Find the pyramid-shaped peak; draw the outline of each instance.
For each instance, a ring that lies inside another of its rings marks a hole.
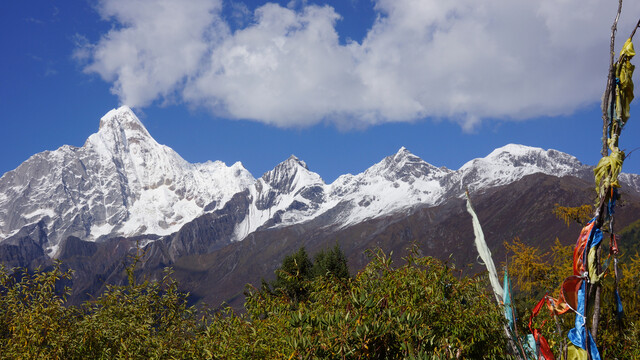
[[[306,163],[298,158],[294,155],[292,155],[284,161],[278,164],[274,169],[263,174],[262,180],[277,188],[284,188],[281,184],[291,184],[300,181],[303,183],[323,183],[321,177],[317,174],[309,170]]]
[[[100,120],[99,131],[89,136],[84,146],[90,146],[111,153],[116,153],[128,149],[130,145],[135,144],[139,146],[145,147],[149,150],[160,145],[156,142],[132,110],[127,106],[122,106],[106,113]],[[150,154],[155,151],[147,151]]]
[[[104,118],[111,118],[115,116],[128,114],[132,114],[135,116],[134,112],[133,111],[130,107],[126,105],[125,105],[120,106],[120,107],[112,109],[106,113],[103,117]]]
[[[406,148],[407,147],[402,146],[396,153],[394,156],[396,158],[403,158],[410,157],[419,158]]]
[[[268,182],[278,178],[287,177],[295,177],[299,172],[300,168],[304,169],[303,172],[310,172],[308,168],[306,163],[294,155],[288,156],[288,158],[277,165],[271,170],[263,174],[262,179]]]
[[[368,175],[381,175],[390,180],[403,179],[407,181],[412,181],[411,178],[416,178],[423,177],[438,171],[446,171],[444,170],[439,170],[419,157],[413,154],[403,146],[394,154],[386,157],[380,162],[365,171]]]
[[[308,170],[307,164],[302,160],[301,160],[296,156],[292,153],[287,159],[276,166],[276,168],[279,167],[286,167],[288,168],[294,166],[300,166]]]
[[[385,159],[387,163],[387,166],[401,167],[409,163],[422,163],[426,164],[426,162],[419,157],[410,152],[406,147],[402,146],[397,152],[396,154],[389,156]]]
[[[132,131],[142,135],[150,136],[147,130],[142,123],[129,106],[124,105],[116,109],[112,109],[103,116],[100,121],[99,131],[119,130]]]

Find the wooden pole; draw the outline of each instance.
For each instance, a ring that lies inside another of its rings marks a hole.
[[[609,155],[608,138],[609,138],[608,129],[610,122],[610,112],[612,113],[613,100],[615,99],[615,65],[614,61],[615,53],[615,37],[617,30],[617,24],[621,13],[623,0],[619,0],[618,5],[617,13],[611,28],[610,47],[610,60],[609,69],[606,86],[602,102],[602,116],[603,122],[601,155],[605,157]],[[591,335],[596,342],[600,312],[601,300],[601,284],[595,284],[594,308],[591,326]],[[607,214],[606,202],[611,190],[610,186],[603,194],[599,193],[600,199],[600,203],[596,211],[596,215],[595,226],[599,228],[603,225],[604,220]],[[595,259],[598,276],[601,271],[600,260],[600,249],[597,249]],[[585,298],[588,298],[590,291],[586,291]],[[632,34],[632,36],[635,32],[635,27]],[[618,134],[621,129],[617,129]]]
[[[604,157],[609,155],[609,150],[608,141],[609,137],[615,138],[615,143],[611,145],[617,149],[621,127],[611,123],[610,115],[613,111],[615,101],[616,81],[615,76],[616,68],[613,60],[615,55],[614,52],[615,36],[622,6],[622,0],[619,0],[617,13],[611,29],[610,50],[610,61],[609,74],[602,104],[603,131],[602,148],[601,154]],[[595,226],[601,229],[608,214],[607,201],[614,197],[613,188],[610,184],[603,192],[599,190],[600,202],[595,215]],[[600,311],[601,284],[595,284],[594,307],[591,328],[591,336],[596,340]],[[600,275],[602,271],[600,261],[601,250],[597,248],[596,262],[597,270],[597,274]],[[636,31],[640,25],[640,19],[630,34],[629,39],[633,39]],[[613,219],[610,219],[609,231],[613,234]],[[617,61],[625,60],[621,58]],[[611,124],[611,129],[608,128]]]
[[[605,91],[603,97],[601,109],[602,109],[603,129],[602,143],[601,156],[608,156],[607,135],[607,130],[610,120],[609,116],[611,100],[611,96],[615,96],[615,69],[614,65],[615,49],[615,37],[617,30],[617,25],[621,12],[623,0],[619,0],[617,13],[611,28],[610,49],[610,60],[609,69]]]

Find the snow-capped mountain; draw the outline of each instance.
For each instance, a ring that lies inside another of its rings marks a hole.
[[[390,156],[358,175],[344,174],[330,184],[325,184],[319,175],[310,171],[304,162],[293,156],[263,175],[250,189],[249,196],[251,204],[243,221],[237,225],[233,240],[241,240],[257,229],[267,227],[280,227],[306,222],[321,216],[325,217],[325,225],[339,226],[343,227],[367,219],[385,215],[420,204],[432,205],[440,201],[446,189],[439,185],[439,180],[453,171],[443,168],[437,168],[427,163],[402,147],[397,154]]]
[[[454,171],[444,168],[437,168],[409,152],[406,148],[402,147],[395,155],[389,156],[360,174],[356,175],[343,175],[328,187],[333,202],[341,202],[342,206],[349,209],[348,214],[342,214],[339,220],[344,225],[356,223],[360,221],[409,208],[418,204],[433,205],[440,201],[446,193],[447,189],[440,184],[440,180]]]
[[[119,236],[127,237],[146,236],[148,241],[172,234],[202,215],[222,210],[230,199],[236,199],[233,214],[234,222],[224,224],[232,229],[219,244],[243,240],[258,229],[278,228],[312,221],[318,226],[342,229],[364,221],[395,214],[408,214],[417,207],[433,207],[462,196],[466,188],[475,193],[516,182],[528,175],[538,173],[561,177],[569,175],[584,179],[593,179],[592,170],[572,156],[561,152],[512,144],[497,149],[484,158],[471,160],[456,171],[431,165],[404,148],[357,175],[345,174],[328,185],[302,161],[293,155],[257,180],[238,162],[229,167],[219,161],[200,164],[190,164],[168,147],[158,144],[128,106],[109,111],[100,121],[99,131],[89,137],[82,147],[64,146],[56,150],[37,154],[0,178],[0,243],[8,239],[31,238],[42,247],[49,256],[55,257],[60,243],[71,235],[84,241],[98,241]],[[620,177],[631,190],[640,191],[640,176],[625,174]]]
[[[578,161],[575,157],[558,151],[513,144],[509,144],[494,151],[484,158],[471,160],[456,171],[442,167],[438,168],[424,161],[403,147],[395,154],[385,158],[362,173],[355,175],[342,175],[330,184],[325,184],[318,174],[309,171],[306,164],[293,156],[262,177],[250,190],[251,205],[244,220],[237,225],[234,240],[241,240],[256,229],[267,227],[273,228],[302,223],[322,217],[324,226],[343,228],[363,221],[396,213],[409,212],[417,206],[437,206],[454,197],[461,197],[466,189],[476,192],[515,182],[528,175],[539,173],[558,177],[571,176],[587,179],[593,176],[591,168]],[[636,191],[640,190],[638,183],[639,176],[626,174],[623,180]]]
[[[132,236],[144,234],[166,235],[177,231],[181,226],[207,211],[219,209],[236,193],[255,183],[252,175],[238,162],[229,167],[218,161],[191,165],[171,149],[156,142],[131,110],[125,106],[108,112],[100,121],[99,131],[89,137],[82,147],[63,146],[55,151],[47,151],[34,155],[14,170],[6,173],[0,179],[0,240],[10,237],[30,224],[43,223],[46,228],[46,244],[42,244],[54,257],[59,242],[70,235],[85,240],[96,240],[103,236]]]
[[[538,173],[542,173],[559,177],[568,176],[584,177],[593,176],[592,168],[583,164],[571,155],[554,150],[545,150],[538,148],[513,144],[509,144],[491,152],[487,157],[472,160],[463,165],[456,173],[455,180],[472,190],[504,185],[518,180],[527,175]]]
[[[242,240],[250,233],[263,226],[286,225],[301,222],[313,217],[319,210],[321,205],[325,203],[325,192],[326,185],[319,175],[309,170],[305,162],[293,155],[278,165],[272,170],[266,173],[250,187],[248,196],[251,201],[244,220],[236,226],[233,240]]]

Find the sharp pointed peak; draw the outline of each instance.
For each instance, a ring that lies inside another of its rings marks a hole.
[[[308,170],[308,168],[305,162],[301,160],[296,156],[292,154],[288,158],[281,162],[276,165],[273,169],[268,171],[262,175],[262,179],[267,179],[273,177],[277,173],[295,173],[297,167],[302,167]]]
[[[152,144],[154,146],[159,145],[151,135],[129,106],[123,106],[111,110],[101,117],[100,122],[99,130],[88,138],[84,146],[91,145],[101,147],[105,146],[110,149],[119,146],[119,144],[125,144],[138,143]]]
[[[119,114],[129,113],[133,113],[133,111],[130,106],[126,105],[122,105],[117,108],[115,108],[107,112],[104,116],[105,117],[110,117]]]
[[[398,151],[393,155],[392,156],[397,158],[400,157],[412,157],[410,156],[416,157],[413,153],[406,148],[407,147],[401,146]]]
[[[126,105],[123,105],[116,109],[113,109],[106,113],[100,120],[99,130],[102,131],[107,128],[113,129],[118,128],[125,130],[129,130],[136,131],[145,135],[150,136],[147,130],[139,119],[130,107]]]
[[[305,185],[309,184],[324,183],[319,175],[309,170],[306,163],[294,155],[291,156],[277,165],[274,169],[264,173],[261,179],[275,188],[282,190],[287,189],[285,192],[289,191],[300,184]]]
[[[421,158],[414,154],[409,150],[406,147],[402,146],[396,153],[389,156],[387,157],[394,160],[395,161],[401,161],[401,160],[424,162]]]
[[[121,106],[110,110],[101,117],[101,127],[105,123],[115,118],[122,117],[132,117],[136,119],[138,118],[130,107],[126,105]]]
[[[289,167],[297,165],[302,167],[308,170],[307,164],[302,160],[297,157],[296,155],[292,154],[285,160],[276,166],[279,167]]]
[[[410,175],[413,177],[417,177],[424,176],[434,171],[439,171],[436,167],[428,163],[418,156],[415,155],[403,146],[396,152],[396,153],[388,156],[378,163],[366,170],[365,173],[376,174],[394,174],[389,176],[392,178],[402,177],[406,175]],[[440,171],[447,171],[446,169],[440,169]]]

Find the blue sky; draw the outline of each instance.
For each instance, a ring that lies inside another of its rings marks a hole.
[[[510,142],[564,151],[593,166],[599,159],[601,125],[599,105],[607,68],[609,28],[616,11],[613,4],[596,1],[514,1],[502,0],[445,2],[432,0],[248,1],[196,0],[78,1],[26,0],[0,3],[1,49],[0,114],[0,174],[12,170],[33,154],[67,144],[79,146],[97,130],[100,116],[123,103],[131,106],[157,141],[173,148],[191,163],[220,159],[229,165],[239,160],[256,178],[294,153],[329,183],[341,174],[360,172],[403,146],[433,165],[455,168]],[[618,49],[640,15],[640,3],[626,1],[619,23]],[[631,118],[622,135],[621,147],[630,150],[640,146],[640,128],[636,115],[640,109],[634,101]],[[640,150],[624,163],[625,172],[640,173]]]

